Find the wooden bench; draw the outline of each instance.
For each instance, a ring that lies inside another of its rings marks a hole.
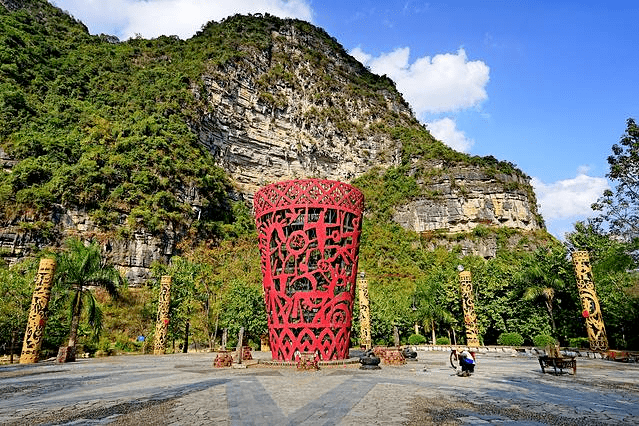
[[[546,368],[551,367],[553,368],[554,374],[558,374],[563,373],[563,369],[572,369],[572,374],[576,376],[576,369],[577,369],[575,357],[566,357],[561,354],[558,347],[550,347],[546,349],[546,355],[539,356],[538,358],[542,373],[546,373]]]
[[[555,374],[563,373],[563,369],[572,368],[572,374],[575,375],[576,373],[576,359],[573,357],[550,357],[545,355],[539,357],[539,362],[542,372],[542,373],[546,373],[545,369],[549,367],[553,367]]]

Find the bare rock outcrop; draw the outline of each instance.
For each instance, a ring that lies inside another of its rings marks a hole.
[[[384,132],[375,131],[375,126],[383,124],[383,115],[391,112],[400,123],[414,125],[416,121],[407,105],[396,92],[382,90],[376,93],[377,97],[354,95],[358,88],[350,81],[354,76],[368,72],[356,61],[345,54],[336,56],[330,37],[325,39],[301,32],[293,24],[280,27],[271,33],[272,48],[268,51],[250,51],[248,57],[219,69],[214,67],[203,78],[202,90],[196,89],[196,95],[205,101],[205,108],[199,120],[191,125],[200,140],[215,157],[218,163],[231,175],[241,192],[250,196],[263,184],[299,177],[313,177],[349,181],[376,165],[386,167],[399,164],[401,145]],[[319,58],[331,58],[328,62],[316,63],[308,56],[311,48]]]
[[[443,231],[447,233],[461,233],[471,231],[479,225],[491,227],[504,227],[526,231],[533,231],[541,228],[535,211],[534,200],[528,180],[520,176],[501,174],[491,176],[480,167],[456,167],[433,178],[431,183],[422,183],[427,192],[434,195],[426,197],[418,197],[403,205],[396,208],[393,219],[407,229],[413,230],[419,233],[430,231]]]
[[[34,250],[45,247],[59,249],[64,240],[71,237],[77,237],[84,240],[93,239],[101,244],[103,253],[106,259],[120,270],[131,286],[144,284],[150,277],[150,268],[153,262],[158,261],[166,263],[174,253],[176,243],[182,236],[172,232],[166,232],[161,235],[154,235],[143,229],[124,235],[116,235],[108,233],[96,226],[87,213],[81,209],[68,209],[57,205],[48,218],[36,220],[28,216],[17,218],[10,224],[0,227],[0,250],[5,261],[12,264],[32,254]]]

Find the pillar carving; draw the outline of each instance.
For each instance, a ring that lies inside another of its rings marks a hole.
[[[459,278],[462,302],[462,306],[464,315],[464,320],[466,331],[466,335],[467,345],[473,347],[477,347],[480,345],[479,338],[479,332],[477,318],[474,308],[474,299],[473,294],[471,273],[468,271],[463,271],[459,273]]]
[[[368,350],[372,348],[371,327],[369,301],[368,282],[364,277],[360,277],[357,282],[359,290],[360,323],[360,342],[361,346]]]
[[[35,281],[35,285],[26,329],[25,333],[20,361],[21,364],[34,363],[38,362],[39,353],[43,338],[48,314],[47,309],[50,297],[54,274],[56,267],[56,263],[54,259],[41,259],[38,271]]]
[[[169,320],[170,291],[172,278],[171,276],[161,276],[160,291],[158,303],[158,308],[154,344],[154,355],[160,355],[165,353]]]
[[[572,258],[575,271],[578,290],[582,305],[582,315],[586,321],[586,326],[591,350],[604,351],[608,349],[608,343],[603,320],[602,314],[596,293],[588,251],[577,251],[572,253]]]

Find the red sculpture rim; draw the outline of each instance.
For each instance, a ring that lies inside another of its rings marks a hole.
[[[286,206],[333,205],[342,209],[356,213],[361,214],[364,208],[364,195],[359,189],[349,184],[334,180],[316,179],[297,179],[273,183],[263,187],[254,194],[254,210],[256,217],[260,216]],[[313,185],[320,186],[323,184],[328,186],[331,190],[320,200],[310,200],[306,198],[300,199],[280,196],[290,188],[301,185]],[[337,189],[343,189],[347,194],[335,203],[334,200],[330,200],[330,194]],[[328,198],[330,202],[324,201]]]

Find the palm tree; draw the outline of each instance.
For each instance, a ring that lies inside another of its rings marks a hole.
[[[556,326],[553,313],[553,301],[555,293],[555,289],[551,287],[539,286],[532,286],[525,289],[523,299],[528,301],[543,300],[544,302],[550,318],[553,337],[556,333]],[[554,285],[560,285],[559,282]]]
[[[550,319],[551,327],[553,336],[556,336],[556,325],[554,317],[554,300],[556,293],[561,291],[565,287],[565,283],[569,268],[567,264],[565,249],[556,247],[548,249],[540,249],[535,252],[531,263],[525,266],[518,278],[523,285],[524,290],[522,299],[530,301],[543,300]]]
[[[423,325],[425,330],[430,329],[432,336],[432,344],[436,343],[436,322],[450,324],[454,322],[454,318],[450,312],[442,306],[441,302],[440,295],[443,290],[442,283],[439,279],[443,277],[435,275],[431,277],[431,281],[418,280],[416,284],[416,292],[415,296],[417,305],[414,310],[415,320]]]
[[[66,250],[58,255],[58,268],[56,272],[56,279],[61,286],[65,288],[71,300],[71,324],[69,334],[68,347],[75,347],[77,340],[78,328],[83,308],[86,307],[87,317],[89,323],[93,329],[94,339],[98,337],[102,328],[102,314],[91,288],[97,286],[104,288],[114,298],[118,296],[117,288],[122,281],[120,274],[112,265],[108,265],[102,257],[99,245],[94,241],[87,245],[75,237],[65,241]]]

